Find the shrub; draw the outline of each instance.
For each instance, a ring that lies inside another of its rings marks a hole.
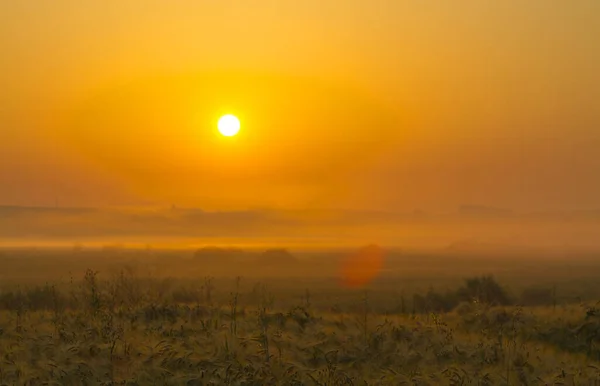
[[[496,281],[492,275],[473,278],[469,278],[465,280],[465,285],[457,291],[457,296],[460,301],[467,301],[465,302],[475,301],[489,305],[509,305],[511,302],[508,295],[505,291]]]

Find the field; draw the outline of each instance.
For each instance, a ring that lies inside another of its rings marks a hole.
[[[478,253],[455,251],[421,252],[391,251],[381,275],[366,288],[352,289],[339,286],[339,263],[348,251],[246,251],[207,249],[199,251],[181,250],[128,249],[109,247],[101,249],[7,249],[0,251],[0,385],[80,385],[91,384],[222,385],[600,385],[600,310],[596,309],[600,294],[600,264],[593,253]]]

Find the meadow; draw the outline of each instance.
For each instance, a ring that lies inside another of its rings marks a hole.
[[[380,275],[365,288],[347,288],[339,284],[339,265],[348,251],[229,250],[214,248],[187,250],[128,249],[114,246],[97,249],[5,249],[0,252],[0,385],[335,385],[600,385],[600,265],[594,253],[550,252],[477,253],[449,250],[431,252],[391,251]]]

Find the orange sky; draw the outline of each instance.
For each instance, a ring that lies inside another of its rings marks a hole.
[[[42,0],[0,2],[0,204],[37,205],[114,205],[171,204],[217,209],[262,207],[451,210],[463,203],[508,207],[523,210],[600,208],[600,4],[597,0],[462,2],[372,1],[130,1],[114,2]],[[243,131],[233,141],[216,135],[216,118],[227,111],[240,116]]]

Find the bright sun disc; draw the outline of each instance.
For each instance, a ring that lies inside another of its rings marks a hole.
[[[220,118],[218,122],[218,129],[221,134],[228,137],[235,136],[239,132],[240,128],[240,122],[238,118],[233,115],[229,114]]]

